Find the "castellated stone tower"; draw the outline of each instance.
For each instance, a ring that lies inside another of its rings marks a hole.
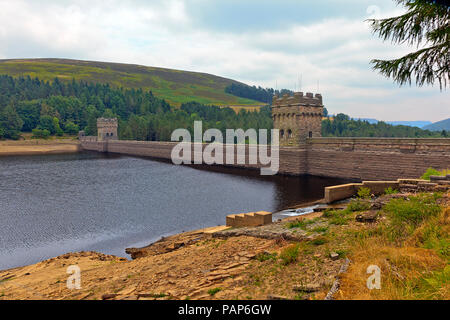
[[[100,118],[98,119],[97,119],[98,141],[117,140],[118,140],[118,122],[117,118]]]
[[[306,142],[306,138],[321,137],[321,129],[323,113],[323,109],[322,96],[319,94],[307,93],[304,96],[303,92],[297,92],[292,96],[285,94],[281,98],[276,95],[273,98],[272,109],[272,113],[274,128],[280,130],[280,146],[295,146]]]

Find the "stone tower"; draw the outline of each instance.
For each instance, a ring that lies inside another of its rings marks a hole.
[[[281,98],[276,95],[273,98],[272,109],[272,113],[274,128],[280,130],[280,146],[295,146],[306,142],[306,138],[321,137],[321,133],[323,110],[322,96],[319,94],[307,93],[304,96],[303,92],[297,92],[292,97],[285,93]]]
[[[118,122],[117,118],[100,118],[98,119],[97,119],[98,141],[117,140],[118,140]]]

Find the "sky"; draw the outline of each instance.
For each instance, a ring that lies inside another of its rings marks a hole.
[[[392,0],[318,0],[314,1],[292,0],[135,0],[122,1],[70,0],[0,0],[0,59],[23,58],[62,58],[127,63],[209,73],[237,80],[251,85],[321,93],[330,113],[345,113],[357,118],[375,118],[381,120],[421,120],[438,121],[450,117],[449,89],[441,91],[439,86],[418,88],[414,85],[401,87],[371,69],[370,61],[375,58],[384,59],[399,57],[416,49],[415,47],[399,46],[384,42],[372,33],[366,19],[395,16],[405,12]]]

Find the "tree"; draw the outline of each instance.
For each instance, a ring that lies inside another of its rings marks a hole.
[[[65,132],[70,135],[74,135],[78,134],[79,130],[79,126],[75,124],[71,121],[67,121],[65,125]]]
[[[20,131],[22,128],[24,122],[16,111],[13,106],[9,105],[0,113],[0,123],[1,133],[2,137],[8,138],[16,140],[20,138]]]
[[[391,39],[392,43],[415,45],[421,48],[400,58],[391,60],[372,60],[373,69],[388,77],[393,78],[399,85],[410,84],[413,77],[418,87],[427,84],[433,85],[437,80],[441,89],[446,87],[449,81],[449,70],[450,28],[449,24],[450,16],[450,6],[443,1],[417,0],[395,0],[408,10],[405,14],[395,17],[384,19],[370,19],[369,21],[375,34],[379,35],[384,40]]]
[[[44,130],[48,130],[51,134],[55,134],[57,129],[55,126],[54,118],[48,115],[44,115],[40,117],[40,123],[38,127],[38,128]]]
[[[46,129],[39,129],[37,128],[32,130],[33,135],[32,138],[35,139],[47,139],[50,135],[50,131],[49,131]]]

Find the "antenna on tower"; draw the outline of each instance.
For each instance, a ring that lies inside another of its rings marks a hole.
[[[300,74],[299,79],[299,90],[301,93],[302,89],[302,74]]]

